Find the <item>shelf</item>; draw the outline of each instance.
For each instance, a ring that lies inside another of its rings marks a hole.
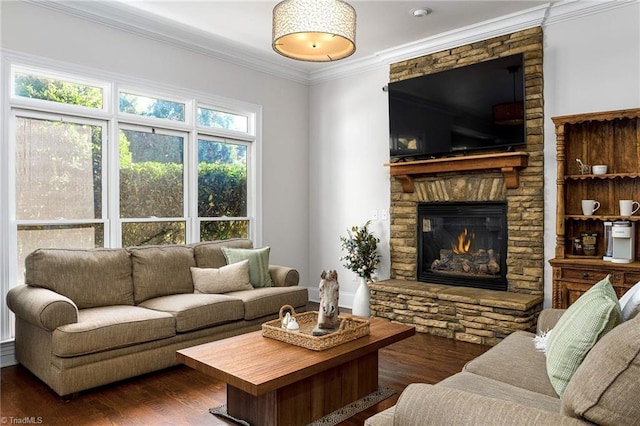
[[[607,174],[597,175],[593,174],[571,175],[566,175],[564,180],[581,180],[604,179],[612,179],[629,178],[633,179],[640,178],[640,173],[617,173],[613,174]]]
[[[413,179],[417,176],[431,175],[441,173],[466,171],[500,169],[504,176],[507,189],[513,189],[519,187],[519,170],[527,166],[529,153],[525,152],[509,152],[503,153],[486,154],[424,160],[392,163],[386,164],[390,169],[390,174],[401,181],[403,193],[414,193]]]
[[[599,215],[564,215],[565,219],[580,220],[589,220],[608,221],[625,220],[629,221],[636,222],[640,221],[640,216],[633,216]]]
[[[568,254],[563,258],[558,258],[550,259],[549,262],[552,266],[561,266],[565,267],[580,266],[599,268],[604,268],[614,270],[626,270],[634,272],[640,269],[640,261],[636,261],[629,263],[614,263],[610,261],[602,260],[602,257],[573,255]]]

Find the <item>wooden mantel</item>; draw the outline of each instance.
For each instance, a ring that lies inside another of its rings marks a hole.
[[[386,164],[390,167],[390,174],[401,181],[403,193],[414,193],[414,185],[413,180],[416,176],[440,173],[463,172],[477,170],[489,170],[498,169],[502,171],[507,188],[512,189],[519,187],[519,170],[527,166],[528,152],[514,152],[498,153],[433,159],[416,161],[391,163]]]

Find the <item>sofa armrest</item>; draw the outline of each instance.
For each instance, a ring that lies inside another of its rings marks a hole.
[[[297,270],[289,267],[277,265],[269,265],[269,271],[273,281],[275,287],[280,287],[295,286],[299,284],[299,274]]]
[[[545,309],[540,313],[537,324],[537,331],[539,335],[554,328],[556,324],[566,309],[559,309],[549,308]]]
[[[394,420],[394,424],[406,426],[422,426],[426,424],[436,425],[465,426],[476,424],[509,425],[519,424],[524,425],[538,424],[543,425],[588,425],[589,423],[554,412],[547,411],[510,401],[493,398],[444,386],[437,386],[426,384],[410,384],[402,393],[396,405]]]
[[[16,316],[38,327],[51,331],[62,325],[78,322],[78,309],[74,302],[68,298],[62,295],[47,289],[24,285],[20,285],[10,289],[6,296],[7,305]]]

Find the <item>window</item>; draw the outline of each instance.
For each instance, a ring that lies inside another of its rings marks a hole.
[[[249,234],[249,221],[247,215],[247,145],[238,143],[208,139],[198,139],[198,215],[200,222],[200,239],[205,241],[234,238],[246,238]]]
[[[18,241],[18,265],[23,265],[27,254],[39,247],[99,247],[104,245],[104,228],[103,147],[104,123],[67,117],[53,119],[46,115],[20,112],[14,115],[16,187],[15,212]]]
[[[198,124],[201,126],[214,128],[231,130],[241,132],[249,133],[249,120],[247,116],[211,109],[202,107],[198,107]]]
[[[186,216],[184,199],[185,189],[184,145],[187,135],[154,130],[138,130],[121,128],[119,135],[119,196],[120,217],[124,222],[122,226],[122,246],[131,246],[154,244],[186,244]]]
[[[256,106],[237,103],[217,106],[215,101],[202,94],[176,90],[170,93],[154,89],[152,84],[138,90],[130,86],[125,90],[118,90],[119,82],[19,66],[11,66],[12,90],[8,98],[11,120],[8,156],[0,165],[13,171],[10,210],[8,226],[14,230],[8,260],[14,281],[2,285],[7,288],[23,280],[24,258],[39,247],[79,248],[132,246],[154,244],[178,244],[239,237],[256,239],[255,219],[256,189],[253,182],[256,154],[255,120],[259,110]],[[118,94],[112,107],[112,92]]]
[[[43,72],[37,74],[25,71],[15,71],[13,79],[14,96],[19,97],[56,102],[63,104],[83,106],[85,107],[102,109],[105,103],[104,94],[104,87],[81,82],[72,78],[57,78]]]
[[[185,104],[183,103],[143,96],[125,92],[121,92],[119,98],[119,111],[143,116],[180,121],[185,122]]]

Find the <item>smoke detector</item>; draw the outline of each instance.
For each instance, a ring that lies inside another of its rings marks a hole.
[[[427,8],[417,8],[411,10],[411,14],[415,17],[421,18],[426,16],[431,13],[431,9]]]

